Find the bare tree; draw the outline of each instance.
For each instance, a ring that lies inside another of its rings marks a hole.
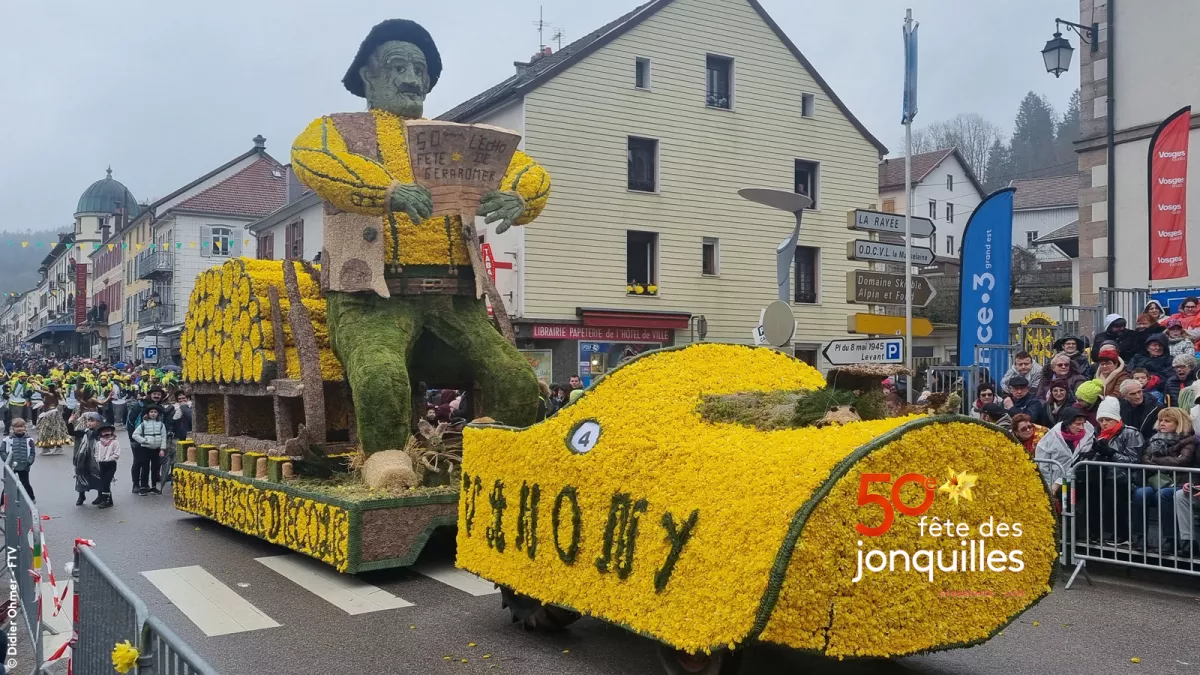
[[[958,148],[964,159],[976,176],[982,179],[987,165],[990,150],[996,141],[1005,142],[999,127],[976,113],[960,114],[949,120],[937,121],[924,128],[914,130],[912,137],[914,155],[941,149]],[[898,147],[905,147],[902,141]]]

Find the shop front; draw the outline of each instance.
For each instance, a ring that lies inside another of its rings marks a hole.
[[[579,309],[577,321],[529,320],[513,322],[519,349],[529,360],[539,378],[551,383],[567,385],[572,376],[578,376],[586,387],[594,379],[642,353],[675,344],[675,331],[688,329],[691,314],[681,312],[633,312],[621,310]]]

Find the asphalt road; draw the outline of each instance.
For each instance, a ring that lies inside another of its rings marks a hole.
[[[31,474],[40,510],[52,518],[45,525],[51,561],[61,582],[75,537],[94,539],[97,553],[135,593],[218,671],[228,675],[327,673],[459,674],[475,672],[547,675],[562,673],[583,675],[660,674],[654,642],[596,620],[583,619],[561,634],[528,634],[510,623],[497,595],[475,596],[407,569],[359,575],[362,580],[410,602],[412,606],[350,616],[254,559],[288,553],[283,549],[174,510],[169,495],[138,497],[130,494],[129,455],[123,454],[117,474],[114,508],[76,507],[69,451],[60,456],[39,457]],[[1093,588],[1081,582],[1067,592],[1060,588],[989,643],[978,647],[895,661],[835,661],[762,645],[747,649],[741,675],[815,673],[838,675],[1072,675],[1120,673],[1200,673],[1200,593],[1175,586],[1138,587],[1100,580]],[[146,571],[199,565],[281,626],[209,638],[141,574]],[[454,560],[452,535],[432,542],[421,562],[446,563]]]

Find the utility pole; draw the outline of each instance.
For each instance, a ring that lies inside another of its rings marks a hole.
[[[904,27],[905,68],[903,124],[905,128],[905,191],[906,195],[905,218],[905,367],[908,371],[907,402],[912,404],[915,379],[913,372],[912,271],[911,223],[914,197],[913,192],[911,170],[911,159],[912,151],[911,128],[912,120],[916,113],[916,87],[917,83],[916,38],[911,9],[907,9]]]

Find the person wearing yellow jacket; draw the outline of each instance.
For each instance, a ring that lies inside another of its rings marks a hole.
[[[421,118],[425,96],[438,81],[443,63],[431,35],[416,22],[394,18],[376,25],[364,40],[342,82],[350,92],[367,100],[369,112],[330,114],[313,121],[296,139],[290,156],[298,179],[322,197],[325,211],[321,279],[326,295],[330,341],[346,371],[354,398],[360,443],[365,452],[404,448],[410,432],[411,381],[464,389],[476,380],[482,389],[484,411],[476,410],[507,424],[522,426],[535,422],[540,388],[525,358],[489,323],[484,302],[476,295],[475,275],[459,216],[435,216],[430,191],[415,183],[407,146],[405,121]],[[498,188],[484,194],[477,211],[499,233],[534,220],[543,210],[550,192],[549,174],[525,154],[516,152]]]

